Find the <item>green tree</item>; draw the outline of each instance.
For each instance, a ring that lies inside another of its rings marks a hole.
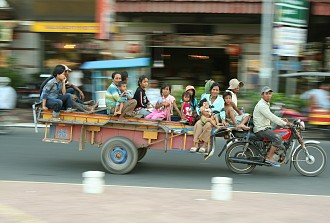
[[[21,69],[17,67],[17,62],[16,64],[17,59],[13,57],[8,57],[7,60],[7,67],[1,67],[0,70],[0,76],[4,77],[8,77],[12,80],[11,81],[10,85],[15,88],[21,86],[23,86],[25,82],[21,75],[20,76]]]

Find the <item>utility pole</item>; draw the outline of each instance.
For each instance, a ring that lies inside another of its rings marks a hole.
[[[273,6],[274,8],[273,0],[263,0],[262,3],[262,13],[261,36],[261,44],[260,48],[261,58],[261,66],[259,76],[259,85],[263,86],[266,85],[270,86],[271,88],[276,87],[277,87],[277,83],[276,86],[275,86],[272,80],[273,67],[272,60],[272,48],[273,42],[272,44],[273,36]],[[272,89],[275,91],[278,89]]]

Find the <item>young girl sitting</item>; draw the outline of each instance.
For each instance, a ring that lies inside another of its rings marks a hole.
[[[249,130],[250,129],[249,127],[245,125],[249,120],[250,119],[250,115],[246,113],[242,114],[243,115],[238,115],[231,105],[232,100],[232,96],[230,92],[226,92],[223,94],[223,98],[225,102],[224,107],[226,114],[226,119],[230,124],[234,125],[238,128],[245,130]]]
[[[166,119],[167,121],[171,121],[171,117],[173,114],[173,106],[181,118],[183,117],[181,113],[176,104],[176,102],[175,98],[171,95],[170,96],[171,90],[171,88],[169,84],[165,83],[163,83],[160,90],[161,96],[159,97],[155,106],[155,110],[144,118],[149,119],[157,120],[162,119]]]
[[[191,103],[192,95],[188,91],[184,91],[182,95],[181,112],[184,117],[185,118],[181,120],[184,121],[188,121],[191,126],[193,123],[193,115],[191,107]]]

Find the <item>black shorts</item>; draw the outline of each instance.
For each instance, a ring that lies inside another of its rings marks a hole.
[[[265,129],[267,130],[258,131],[260,132],[255,133],[256,136],[260,138],[265,138],[269,140],[269,142],[270,140],[273,146],[278,148],[281,147],[282,143],[282,139],[280,135],[278,134],[277,134],[270,129]]]

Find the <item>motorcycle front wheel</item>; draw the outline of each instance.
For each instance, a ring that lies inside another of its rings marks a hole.
[[[301,174],[305,176],[316,176],[320,174],[326,169],[327,161],[327,156],[323,148],[320,146],[316,144],[312,143],[307,143],[309,144],[305,144],[306,149],[299,147],[295,152],[293,156],[293,164],[296,170]]]
[[[256,156],[256,152],[250,146],[250,145],[247,147],[245,152],[244,153],[244,148],[246,143],[240,142],[231,145],[227,150],[225,156],[225,161],[228,168],[232,171],[239,174],[247,174],[251,172],[256,166],[255,164],[247,164],[236,162],[232,162],[229,158],[248,159],[255,156]]]

